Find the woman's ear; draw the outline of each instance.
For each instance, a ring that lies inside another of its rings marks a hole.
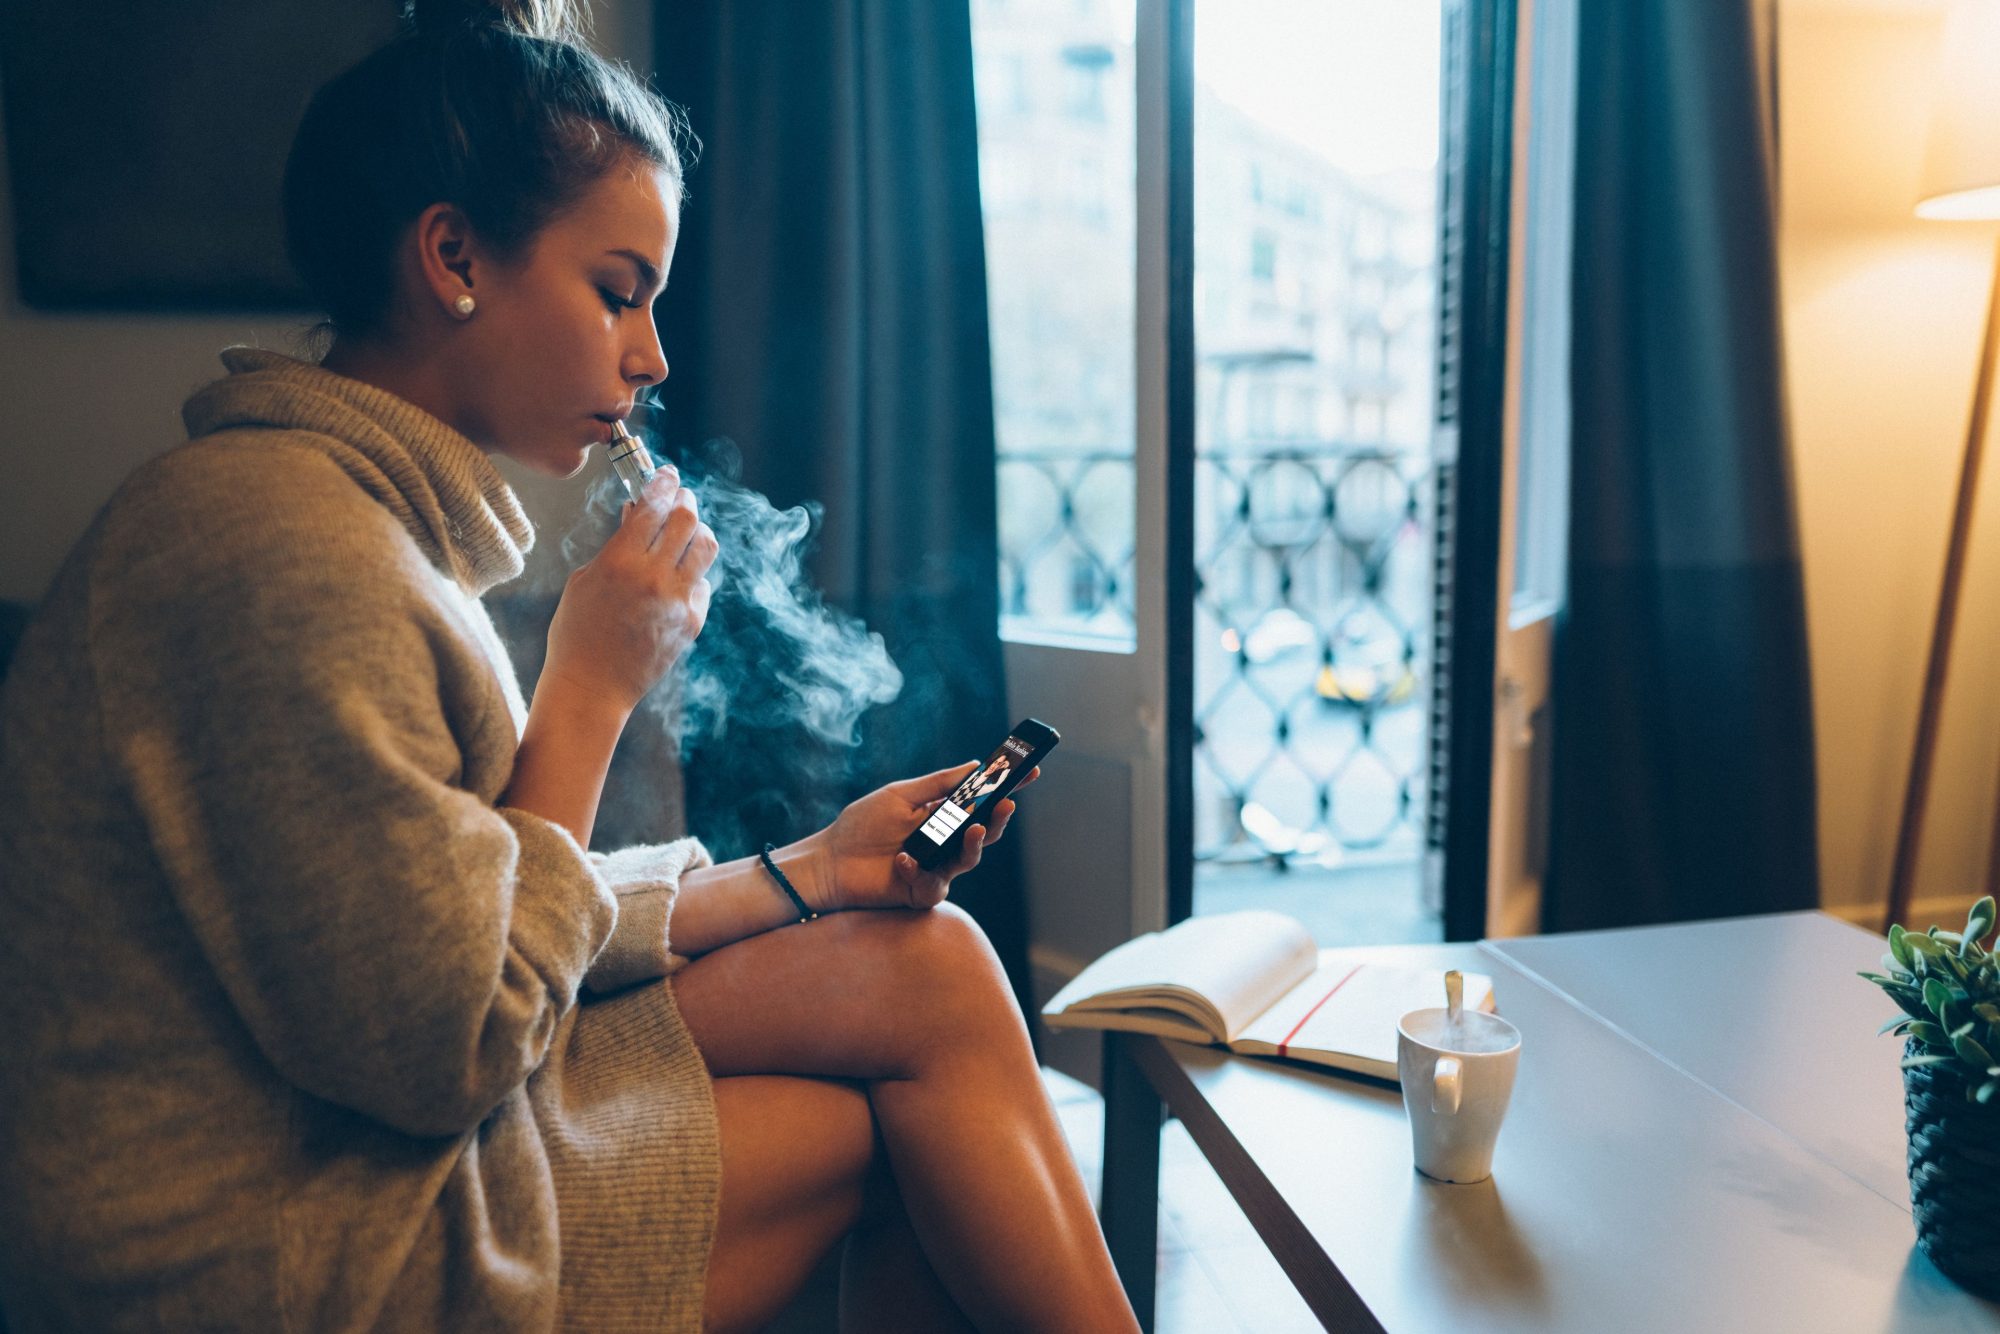
[[[474,295],[474,244],[469,225],[463,214],[453,204],[437,203],[426,208],[413,225],[421,283],[420,294],[427,294],[436,304],[435,308],[448,316],[454,316],[460,298]]]

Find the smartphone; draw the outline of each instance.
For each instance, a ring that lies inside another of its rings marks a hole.
[[[975,769],[905,842],[902,849],[926,870],[955,859],[961,849],[966,827],[974,822],[990,825],[987,815],[1061,741],[1058,733],[1046,724],[1031,718],[1018,723],[985,762]]]

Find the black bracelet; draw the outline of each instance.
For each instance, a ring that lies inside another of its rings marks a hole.
[[[815,911],[811,910],[770,855],[775,851],[775,844],[766,843],[760,855],[763,865],[786,895],[799,911],[798,924],[815,919],[820,915]]]

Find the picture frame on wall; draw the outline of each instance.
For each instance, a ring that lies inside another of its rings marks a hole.
[[[311,303],[285,255],[280,193],[285,157],[307,101],[323,83],[395,33],[395,0],[64,0],[60,3],[0,4],[0,133],[4,133],[20,299],[38,310],[195,312],[308,308]]]

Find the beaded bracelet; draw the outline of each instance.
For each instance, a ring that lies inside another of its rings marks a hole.
[[[815,919],[820,915],[815,911],[811,910],[772,858],[772,853],[776,850],[774,844],[766,843],[760,855],[763,865],[778,885],[799,911],[798,924]]]

